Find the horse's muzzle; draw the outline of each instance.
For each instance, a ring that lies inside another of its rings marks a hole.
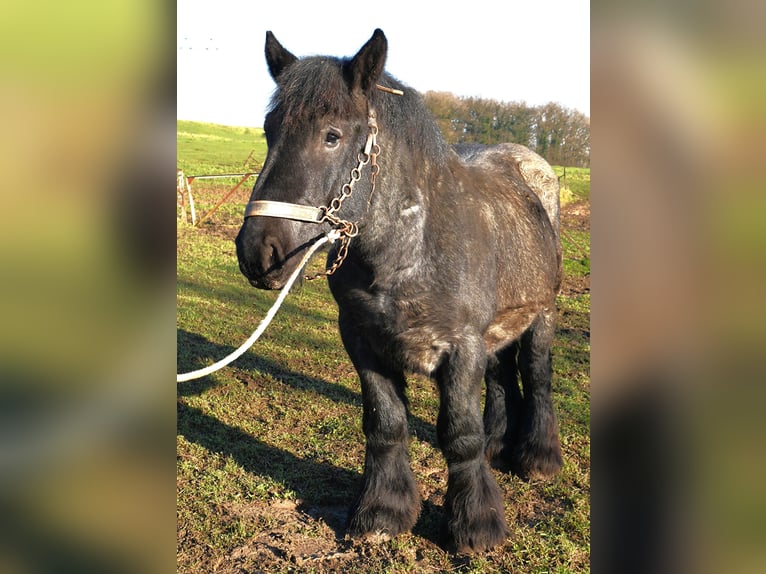
[[[265,269],[259,269],[260,266],[256,264],[251,267],[247,262],[240,258],[239,263],[240,270],[252,286],[259,289],[274,290],[282,288],[286,281],[284,278],[286,274],[281,266],[275,266]]]
[[[284,251],[279,240],[269,233],[263,234],[261,230],[249,229],[247,224],[242,227],[235,241],[237,255],[240,271],[254,287],[262,289],[279,289],[285,284],[284,273],[285,258]]]
[[[254,287],[259,289],[270,290],[277,290],[283,287],[285,282],[266,275],[254,278],[248,278],[248,282]]]

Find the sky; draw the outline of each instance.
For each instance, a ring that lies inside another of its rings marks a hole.
[[[590,0],[471,0],[455,3],[408,0],[387,0],[378,2],[299,0],[179,0],[177,7],[177,118],[238,126],[261,127],[274,85],[264,59],[265,32],[271,30],[283,46],[298,57],[312,55],[353,56],[379,27],[388,37],[387,71],[406,84],[422,92],[432,90],[505,101],[522,101],[531,106],[554,102],[590,115]]]

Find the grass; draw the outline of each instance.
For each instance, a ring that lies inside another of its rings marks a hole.
[[[233,173],[241,173],[260,170],[266,155],[266,143],[262,128],[248,127],[235,127],[216,124],[177,120],[177,137],[178,167],[188,176]],[[229,184],[228,179],[218,180]]]
[[[579,201],[589,201],[590,189],[590,168],[583,168],[554,166],[554,171],[559,178],[561,189],[561,199],[562,205]]]
[[[361,398],[356,374],[340,342],[336,324],[337,309],[324,280],[308,282],[291,294],[262,339],[231,366],[203,379],[178,385],[177,476],[178,572],[434,572],[585,572],[590,570],[589,309],[589,231],[582,221],[566,232],[574,241],[564,240],[566,287],[558,298],[559,324],[554,349],[554,399],[560,424],[565,463],[561,473],[550,482],[525,482],[512,475],[494,472],[506,497],[506,517],[512,533],[504,546],[475,557],[452,557],[437,545],[446,485],[446,465],[436,445],[435,423],[439,400],[434,384],[428,378],[412,377],[409,382],[411,444],[410,455],[423,500],[422,512],[413,532],[379,544],[346,539],[343,530],[347,508],[354,496],[363,467],[364,439],[361,428]],[[185,372],[218,360],[248,337],[277,295],[251,288],[239,273],[233,241],[250,191],[242,189],[199,229],[180,222],[177,231],[177,314],[178,372]],[[232,169],[231,159],[215,160],[223,141],[194,134],[234,138],[237,128],[199,127],[179,121],[181,159],[194,141],[201,159],[206,145],[221,171]],[[220,186],[195,184],[195,200],[204,205],[219,198]],[[246,134],[241,132],[241,149],[249,153]],[[321,256],[311,266],[321,268]]]

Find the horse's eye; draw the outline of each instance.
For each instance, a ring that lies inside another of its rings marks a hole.
[[[337,146],[340,139],[341,139],[342,135],[339,131],[335,130],[329,130],[325,135],[324,143],[326,147],[332,148]]]

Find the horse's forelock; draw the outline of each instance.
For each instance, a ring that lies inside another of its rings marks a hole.
[[[279,109],[285,126],[304,125],[326,116],[337,116],[346,117],[356,114],[359,110],[342,73],[343,60],[324,57],[312,57],[300,60],[289,68],[280,76],[278,86],[272,98],[270,110]]]
[[[320,56],[299,59],[279,76],[278,85],[271,102],[270,111],[278,109],[282,130],[308,129],[323,118],[330,116],[346,118],[356,116],[363,121],[367,113],[367,101],[354,96],[344,76],[343,67],[349,60]],[[394,129],[397,135],[420,153],[426,153],[434,164],[442,164],[448,155],[449,148],[442,136],[436,123],[431,117],[422,98],[390,75],[384,73],[380,80],[385,86],[408,90],[406,96],[399,96],[375,90],[370,94],[370,105],[376,110],[380,129]]]

